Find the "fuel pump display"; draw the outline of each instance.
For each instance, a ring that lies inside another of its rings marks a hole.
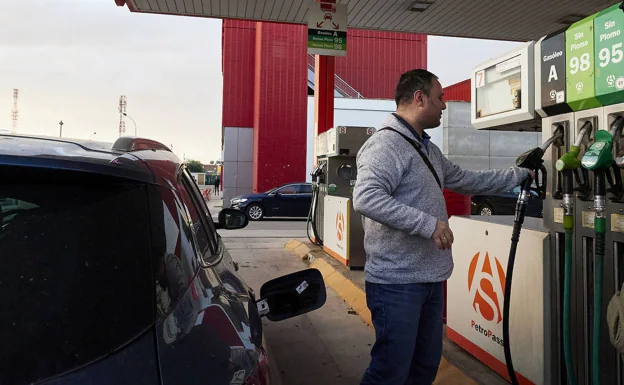
[[[523,184],[517,202],[516,207],[508,262],[506,276],[504,299],[503,322],[504,353],[508,372],[513,384],[518,384],[518,380],[513,365],[510,346],[509,329],[510,302],[511,294],[513,270],[518,243],[531,191],[535,191],[540,199],[544,199],[546,192],[547,171],[543,164],[543,156],[547,149],[555,142],[560,146],[565,134],[561,128],[556,130],[553,136],[547,140],[540,146],[526,152],[519,156],[516,161],[516,166],[528,169],[535,173],[535,181],[532,177],[528,177]],[[536,189],[532,188],[533,181],[536,185]]]
[[[588,140],[592,129],[592,122],[586,122],[581,129],[575,143],[566,154],[563,155],[555,164],[558,171],[563,173],[563,200],[565,239],[564,274],[563,324],[563,333],[564,355],[566,370],[569,384],[576,385],[577,381],[572,360],[572,354],[570,340],[570,317],[571,301],[572,251],[574,238],[573,234],[574,226],[574,190],[579,191],[581,195],[587,197],[590,193],[590,188],[587,169],[581,168],[581,162],[579,158],[581,146],[584,141]],[[575,190],[574,186],[573,176],[576,179],[578,186]],[[579,175],[579,169],[581,170],[583,177],[582,180]]]
[[[593,385],[600,385],[600,334],[602,323],[602,286],[604,270],[606,219],[606,195],[608,191],[621,198],[622,192],[621,174],[615,162],[613,154],[613,138],[620,139],[624,118],[620,117],[613,122],[610,131],[600,130],[595,134],[595,142],[589,148],[583,157],[581,163],[584,168],[594,172],[594,206],[595,214],[594,221],[595,241],[594,291],[591,371]],[[607,190],[605,182],[609,182],[611,187]],[[614,174],[612,179],[611,174],[612,169]]]

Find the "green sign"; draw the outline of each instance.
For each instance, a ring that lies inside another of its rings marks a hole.
[[[332,56],[346,56],[347,44],[347,20],[348,8],[347,4],[339,4],[327,2],[310,1],[307,15],[308,21],[308,54]]]
[[[343,51],[346,51],[347,45],[347,33],[338,31],[332,32],[333,31],[328,31],[312,29],[308,29],[308,48]]]
[[[595,72],[595,78],[596,96],[603,105],[609,105],[624,102],[624,12],[619,8],[620,4],[617,4],[599,13],[594,22],[595,55],[596,59]]]
[[[574,111],[584,110],[602,106],[595,96],[594,69],[594,34],[593,30],[594,20],[598,14],[595,14],[574,24],[566,31],[566,75],[567,103]]]

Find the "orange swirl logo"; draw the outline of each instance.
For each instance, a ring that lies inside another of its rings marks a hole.
[[[343,240],[344,232],[344,217],[342,213],[343,212],[338,212],[336,217],[336,221],[337,237],[338,241],[342,241]]]
[[[473,309],[487,321],[495,321],[498,325],[502,320],[502,311],[505,286],[505,272],[497,258],[491,256],[486,252],[484,256],[480,253],[476,253],[470,263],[468,275],[468,286],[469,292],[473,299]]]

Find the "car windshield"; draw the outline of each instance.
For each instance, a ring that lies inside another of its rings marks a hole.
[[[139,184],[104,179],[81,180],[80,176],[54,174],[48,178],[39,174],[25,175],[16,170],[9,171],[0,167],[0,176],[3,181],[0,187],[0,298],[4,311],[0,311],[0,384],[26,384],[52,377],[89,363],[108,354],[133,339],[149,326],[153,320],[150,256],[150,230],[145,187]]]

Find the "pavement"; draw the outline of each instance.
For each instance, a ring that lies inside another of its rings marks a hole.
[[[317,268],[323,274],[327,288],[327,300],[323,308],[282,322],[273,322],[263,319],[265,340],[272,367],[272,381],[278,385],[308,385],[317,384],[340,385],[358,385],[370,359],[370,350],[374,341],[374,332],[365,300],[363,271],[351,271],[308,241],[305,231],[305,221],[266,221],[252,222],[243,230],[218,230],[232,258],[241,265],[239,272],[248,284],[258,292],[263,283],[277,277],[307,268]],[[434,385],[501,385],[509,383],[486,366],[445,337],[443,358]],[[212,215],[216,218],[222,206],[221,201],[213,200],[207,202]]]

